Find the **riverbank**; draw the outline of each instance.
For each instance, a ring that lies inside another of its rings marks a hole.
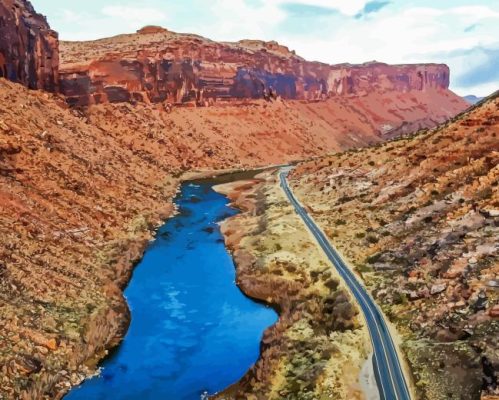
[[[250,180],[231,183],[214,188],[229,197],[235,207],[241,209],[243,213],[222,222],[222,231],[237,267],[237,283],[243,292],[272,306],[279,311],[280,318],[277,324],[266,331],[262,342],[260,359],[243,379],[218,395],[214,399],[253,398],[277,399],[288,398],[315,399],[319,398],[356,399],[364,398],[359,378],[363,366],[371,350],[368,333],[356,306],[323,255],[317,248],[312,238],[286,200],[274,172],[265,172]]]
[[[94,318],[86,327],[90,348],[87,354],[76,369],[70,372],[64,370],[60,383],[54,383],[53,399],[60,399],[87,379],[94,377],[99,366],[117,351],[128,331],[131,320],[129,306],[123,294],[130,282],[136,266],[142,261],[145,251],[155,239],[161,227],[178,213],[174,200],[179,194],[181,186],[187,182],[200,183],[222,184],[236,180],[248,179],[272,167],[264,167],[255,169],[232,168],[215,170],[208,169],[195,171],[187,171],[177,178],[170,178],[168,196],[166,205],[156,213],[148,213],[136,217],[126,230],[126,242],[118,241],[112,243],[99,254],[99,260],[115,265],[116,271],[114,286],[108,286],[107,295],[112,296],[113,306],[110,311]]]

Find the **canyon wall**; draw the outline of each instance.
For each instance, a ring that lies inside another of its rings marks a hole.
[[[1,0],[0,5],[0,76],[24,85],[32,89],[42,89],[53,92],[57,90],[59,58],[58,51],[58,34],[50,29],[45,17],[37,13],[29,1],[21,0]]]
[[[280,96],[286,99],[314,100],[338,96],[360,96],[375,91],[424,91],[428,89],[447,90],[449,85],[449,67],[439,64],[409,65],[391,65],[375,62],[358,65],[343,64],[335,65],[306,61],[287,48],[275,42],[245,40],[235,43],[217,43],[199,36],[174,33],[159,27],[146,27],[135,34],[123,35],[91,42],[61,42],[62,64],[60,73],[61,92],[68,97],[69,104],[82,106],[107,102],[142,101],[147,102],[192,103],[205,104],[217,99],[253,99]]]

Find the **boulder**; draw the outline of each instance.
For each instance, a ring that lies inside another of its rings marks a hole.
[[[495,305],[489,309],[489,316],[493,318],[499,318],[499,305]]]
[[[445,283],[440,283],[442,284],[437,284],[431,286],[430,293],[432,295],[438,294],[446,290],[447,286],[447,284]]]

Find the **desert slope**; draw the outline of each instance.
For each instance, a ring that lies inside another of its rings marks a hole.
[[[499,267],[497,245],[499,208],[498,171],[499,153],[499,97],[497,93],[468,112],[435,129],[406,139],[390,142],[367,149],[343,153],[300,164],[292,174],[292,188],[333,242],[353,264],[385,311],[398,326],[405,338],[405,348],[422,399],[460,398],[479,399],[480,393],[497,390],[498,345],[496,339],[499,332],[499,308],[497,292]]]

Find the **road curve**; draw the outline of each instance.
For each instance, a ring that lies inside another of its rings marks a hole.
[[[335,249],[331,245],[325,236],[305,210],[296,199],[288,185],[287,180],[290,168],[286,167],[281,169],[279,174],[281,186],[298,215],[300,216],[340,275],[349,287],[364,314],[369,330],[374,353],[373,360],[374,368],[381,399],[386,400],[410,400],[411,398],[399,358],[388,328],[380,310],[373,299],[359,282],[354,274],[349,268]]]

